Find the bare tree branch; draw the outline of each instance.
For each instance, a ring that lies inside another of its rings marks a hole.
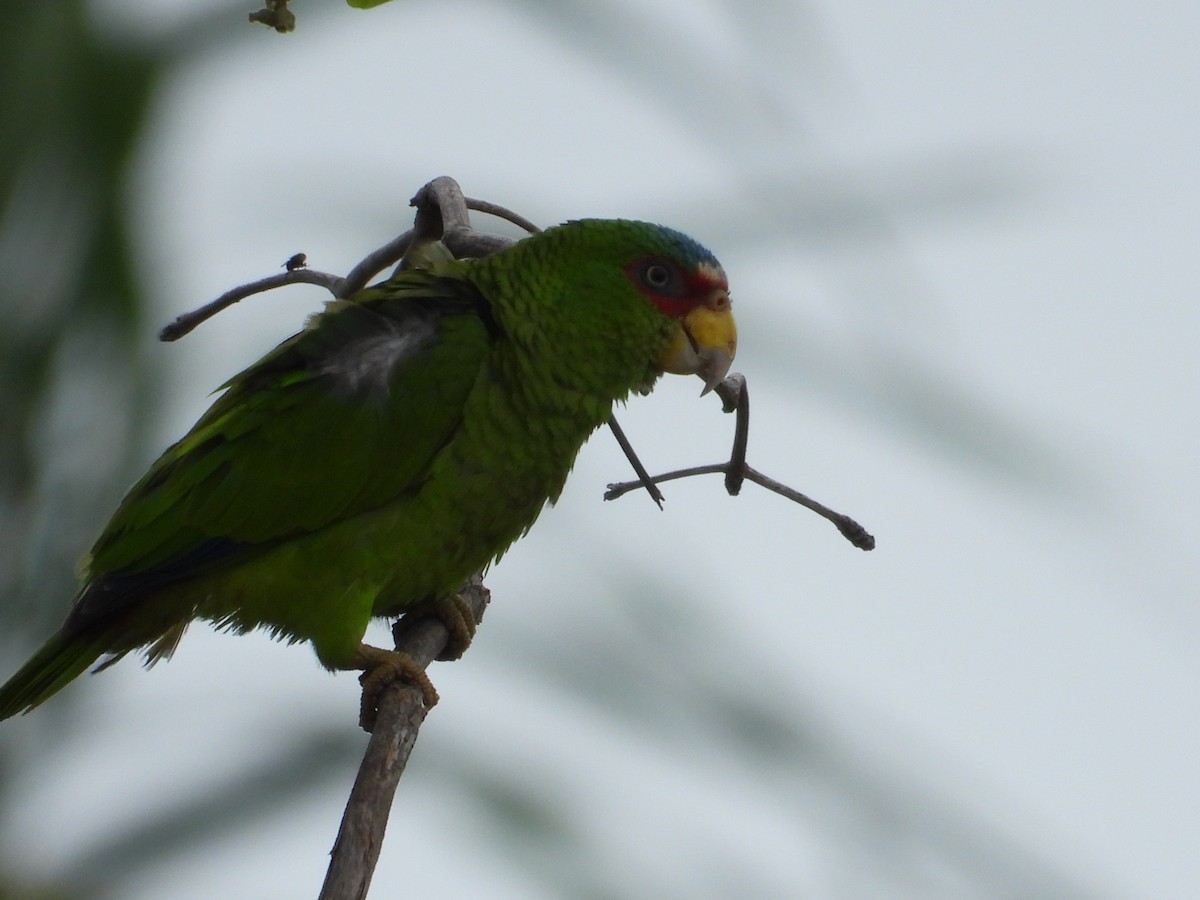
[[[415,226],[371,253],[353,267],[344,278],[303,267],[303,254],[294,255],[287,263],[288,271],[233,288],[207,304],[179,316],[160,331],[159,339],[166,342],[178,340],[218,313],[247,297],[291,284],[306,283],[324,287],[337,299],[347,298],[365,287],[383,269],[400,261],[418,236],[442,239],[456,258],[482,257],[506,248],[515,242],[510,238],[476,231],[471,228],[468,209],[474,208],[507,220],[533,233],[541,229],[523,217],[501,206],[480,200],[465,198],[455,180],[444,176],[427,183],[410,201],[417,210]]]
[[[295,268],[231,289],[214,300],[195,310],[182,314],[160,330],[159,339],[168,342],[177,340],[211,317],[247,297],[291,284],[306,283],[324,287],[336,296],[336,289],[343,279],[335,275],[305,268]]]
[[[378,715],[343,816],[319,900],[363,900],[366,896],[379,855],[395,793],[427,711],[419,688],[398,680],[384,688],[379,700]],[[448,628],[437,618],[426,618],[404,628],[395,645],[423,668],[440,655],[451,637]],[[478,623],[491,597],[477,575],[460,593]]]
[[[465,198],[465,202],[468,209],[491,215],[506,220],[532,234],[539,233],[542,229],[524,217],[506,208],[488,201],[472,198]]]
[[[357,264],[343,279],[334,292],[335,297],[342,299],[348,297],[365,287],[383,269],[398,262],[404,255],[412,241],[414,231],[408,230],[383,246],[374,251]]]

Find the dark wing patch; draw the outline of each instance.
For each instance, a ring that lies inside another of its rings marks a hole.
[[[70,610],[62,629],[69,633],[78,633],[87,629],[91,624],[105,621],[115,611],[125,606],[128,598],[184,580],[199,571],[205,570],[244,553],[251,545],[224,538],[213,538],[204,541],[187,553],[147,571],[103,574],[90,583],[80,595]]]

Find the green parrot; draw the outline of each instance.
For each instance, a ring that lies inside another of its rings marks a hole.
[[[725,377],[737,345],[726,276],[714,256],[691,238],[662,226],[623,220],[578,220],[548,229],[482,259],[452,260],[436,253],[347,299],[332,301],[299,332],[224,385],[224,392],[183,438],[167,449],[131,489],[81,565],[83,585],[59,631],[0,689],[0,719],[34,709],[105,655],[105,666],[140,648],[149,664],[171,655],[190,621],[200,618],[239,633],[260,627],[287,641],[309,641],[326,668],[385,672],[398,654],[362,643],[367,622],[451,597],[470,576],[490,564],[531,527],[545,503],[556,501],[583,442],[631,391],[647,392],[663,372],[701,375],[708,391]]]

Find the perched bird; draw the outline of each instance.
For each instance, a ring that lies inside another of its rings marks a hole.
[[[690,238],[666,227],[624,220],[580,220],[553,227],[483,259],[447,260],[436,253],[345,300],[332,301],[299,332],[224,385],[224,392],[181,440],[169,447],[128,493],[81,566],[83,585],[59,631],[0,689],[0,719],[35,708],[101,658],[105,666],[140,648],[149,663],[171,655],[188,624],[198,618],[238,632],[260,627],[287,641],[309,641],[325,668],[363,670],[377,681],[406,671],[401,655],[362,643],[369,620],[445,600],[530,528],[546,501],[556,501],[582,444],[630,391],[648,392],[662,373],[700,374],[709,390],[725,376],[737,345],[726,276],[714,256]]]

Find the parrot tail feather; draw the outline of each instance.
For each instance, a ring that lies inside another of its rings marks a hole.
[[[69,634],[59,631],[18,671],[0,688],[0,720],[30,711],[51,697],[85,670],[109,649],[103,635]]]

